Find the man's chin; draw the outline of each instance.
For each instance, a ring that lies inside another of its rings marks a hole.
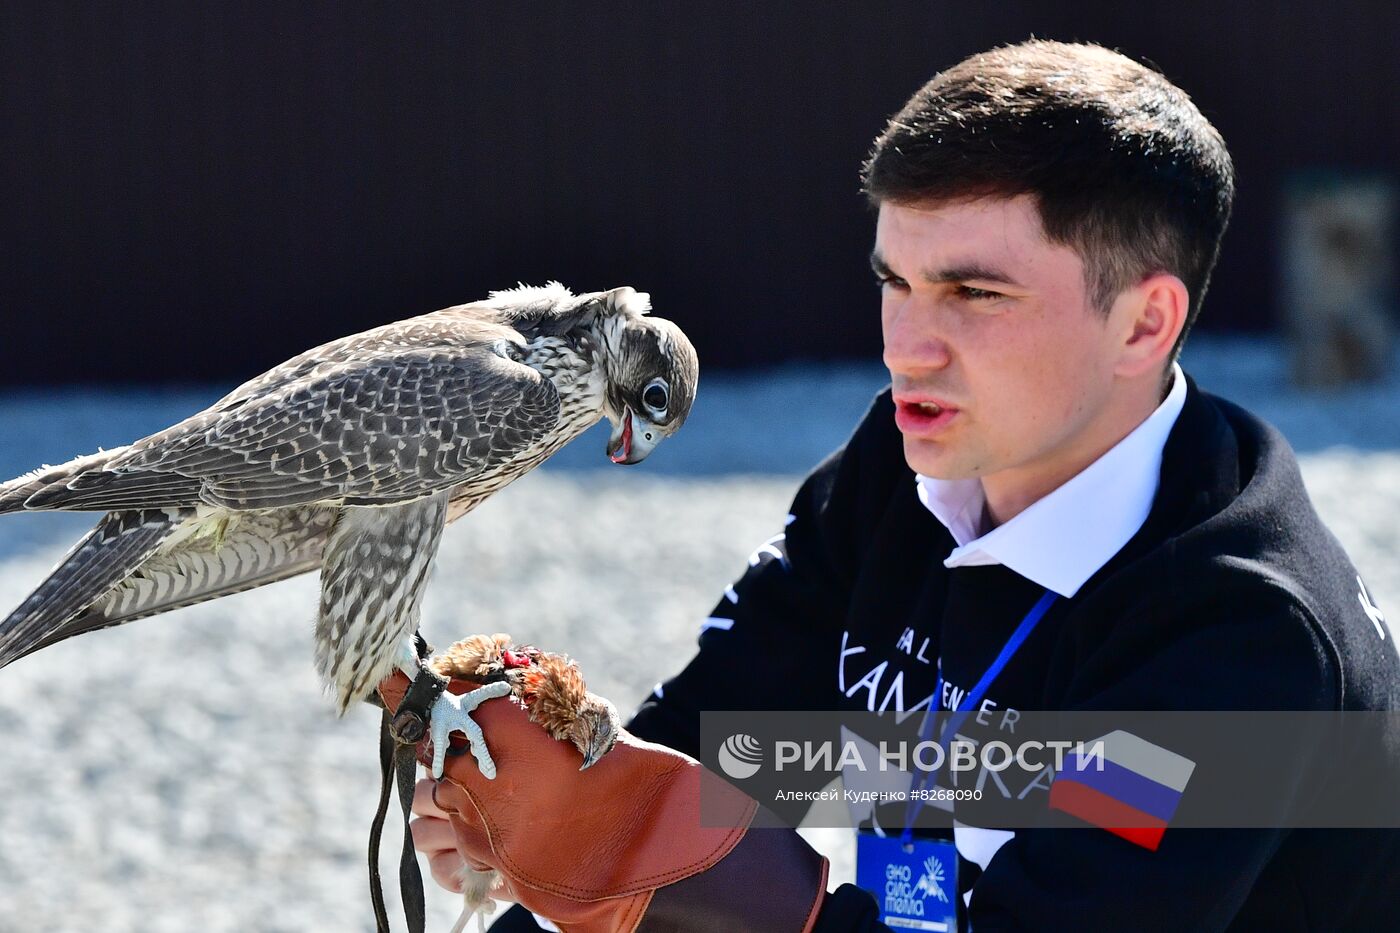
[[[913,471],[925,477],[943,480],[958,480],[972,478],[978,474],[958,462],[946,445],[934,441],[912,438],[905,435],[903,444],[906,462]]]

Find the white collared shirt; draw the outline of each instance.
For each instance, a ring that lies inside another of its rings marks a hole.
[[[1148,418],[1112,448],[1065,483],[1001,525],[981,535],[985,498],[980,479],[943,480],[917,475],[919,499],[952,534],[957,545],[943,563],[948,568],[999,564],[1068,599],[1125,545],[1140,528],[1149,513],[1158,487],[1163,448],[1185,402],[1186,382],[1179,365],[1172,364],[1173,384],[1166,398]]]

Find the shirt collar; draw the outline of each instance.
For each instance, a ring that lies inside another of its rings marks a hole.
[[[942,480],[916,475],[919,500],[950,532],[958,545],[943,562],[947,568],[999,564],[1066,598],[1074,596],[1081,586],[1132,538],[1146,520],[1158,487],[1163,448],[1185,402],[1186,380],[1178,364],[1172,364],[1173,384],[1166,398],[1145,421],[1085,469],[999,527],[980,535],[985,503],[980,479]]]

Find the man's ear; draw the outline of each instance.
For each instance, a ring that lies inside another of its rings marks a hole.
[[[1189,307],[1189,294],[1181,279],[1169,273],[1154,273],[1119,295],[1110,314],[1121,318],[1119,358],[1115,373],[1124,377],[1136,377],[1145,372],[1162,368],[1186,323]]]

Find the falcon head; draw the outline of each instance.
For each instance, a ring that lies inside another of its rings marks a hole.
[[[606,414],[613,427],[606,451],[612,461],[621,464],[636,464],[645,458],[661,440],[677,432],[692,408],[698,381],[698,358],[687,336],[671,321],[645,315],[647,297],[625,287],[608,293],[609,300],[623,307],[608,378]]]

